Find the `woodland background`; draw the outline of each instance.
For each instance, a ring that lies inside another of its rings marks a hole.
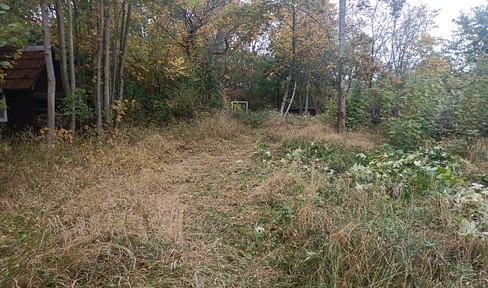
[[[440,40],[430,34],[436,13],[425,6],[414,6],[402,0],[349,0],[344,10],[326,0],[293,1],[149,0],[58,1],[0,0],[0,45],[43,45],[42,21],[57,58],[66,66],[63,83],[69,95],[52,110],[67,120],[50,129],[13,131],[6,125],[0,127],[0,287],[433,287],[488,287],[488,268],[488,5],[476,7],[454,19],[459,28],[451,40]],[[250,113],[229,110],[231,100],[249,100]],[[285,116],[277,111],[293,98],[292,106],[302,114]],[[340,111],[340,95],[346,98],[345,114]],[[310,108],[322,113],[316,116],[305,116]],[[339,131],[342,114],[347,133]],[[0,62],[3,71],[12,63]]]
[[[79,127],[96,123],[99,131],[103,124],[110,126],[123,115],[136,124],[163,123],[192,118],[201,113],[223,108],[232,100],[248,100],[252,111],[279,108],[285,94],[297,90],[293,105],[301,112],[309,108],[319,110],[332,118],[337,114],[338,50],[338,7],[326,1],[208,1],[57,1],[49,7],[50,29],[56,56],[71,69],[64,74],[63,85],[75,96],[57,110],[71,117],[75,116]],[[376,1],[349,1],[347,6],[344,84],[347,96],[347,128],[377,126],[388,135],[392,144],[408,148],[414,147],[421,141],[457,135],[468,137],[486,136],[488,121],[486,89],[487,43],[486,21],[488,13],[487,6],[477,7],[455,19],[458,29],[452,40],[443,41],[430,35],[436,13],[425,6],[415,6],[400,0],[380,0]],[[39,4],[35,1],[6,1],[2,3],[2,20],[1,45],[13,44],[24,45],[42,44]],[[69,45],[73,45],[72,54],[68,55]]]

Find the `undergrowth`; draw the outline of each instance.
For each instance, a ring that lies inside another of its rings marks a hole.
[[[381,138],[371,131],[351,133],[340,137],[322,123],[324,119],[291,117],[284,126],[276,127],[276,118],[259,115],[218,115],[156,129],[124,128],[99,137],[58,141],[53,149],[44,148],[44,138],[27,133],[16,140],[2,140],[0,151],[0,287],[402,287],[486,287],[488,280],[487,238],[488,192],[483,162],[456,156],[454,147],[427,146],[408,153],[381,144]],[[483,145],[470,146],[470,155],[480,155]]]

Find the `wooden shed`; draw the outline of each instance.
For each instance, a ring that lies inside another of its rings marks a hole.
[[[38,128],[47,125],[47,76],[43,46],[28,46],[24,48],[20,57],[15,60],[11,60],[17,49],[17,48],[9,46],[0,48],[0,61],[8,60],[12,63],[11,67],[4,70],[4,80],[0,85],[0,90],[7,106],[6,111],[0,111],[0,121],[7,122],[8,126],[15,128],[22,128],[30,126]],[[64,96],[60,73],[60,67],[59,62],[55,60],[53,55],[56,79],[56,103],[57,105]]]

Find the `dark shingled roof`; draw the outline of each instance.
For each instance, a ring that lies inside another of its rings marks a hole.
[[[12,67],[8,68],[3,71],[5,75],[3,83],[0,83],[0,88],[3,90],[31,90],[33,89],[37,79],[43,68],[45,63],[44,52],[42,46],[26,46],[21,56],[18,60],[12,60],[12,56],[15,52],[17,48],[9,47],[0,47],[0,61],[7,60],[12,63]]]

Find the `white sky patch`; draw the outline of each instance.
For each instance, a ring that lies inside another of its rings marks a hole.
[[[424,4],[435,10],[439,10],[438,15],[435,20],[437,26],[432,32],[433,36],[441,37],[445,39],[452,39],[452,31],[457,29],[457,25],[451,21],[458,17],[462,11],[468,12],[472,7],[474,7],[488,4],[488,0],[409,0],[407,1],[413,4]]]
[[[484,5],[488,5],[488,0],[408,0],[406,1],[412,4],[424,4],[435,10],[439,10],[438,15],[435,20],[437,28],[432,31],[432,36],[440,37],[447,40],[452,39],[452,31],[457,29],[457,25],[451,21],[456,18],[460,15],[461,11],[465,11],[467,12],[473,7]],[[330,3],[338,3],[340,0],[329,0]],[[346,0],[349,1],[357,1],[355,0]]]

